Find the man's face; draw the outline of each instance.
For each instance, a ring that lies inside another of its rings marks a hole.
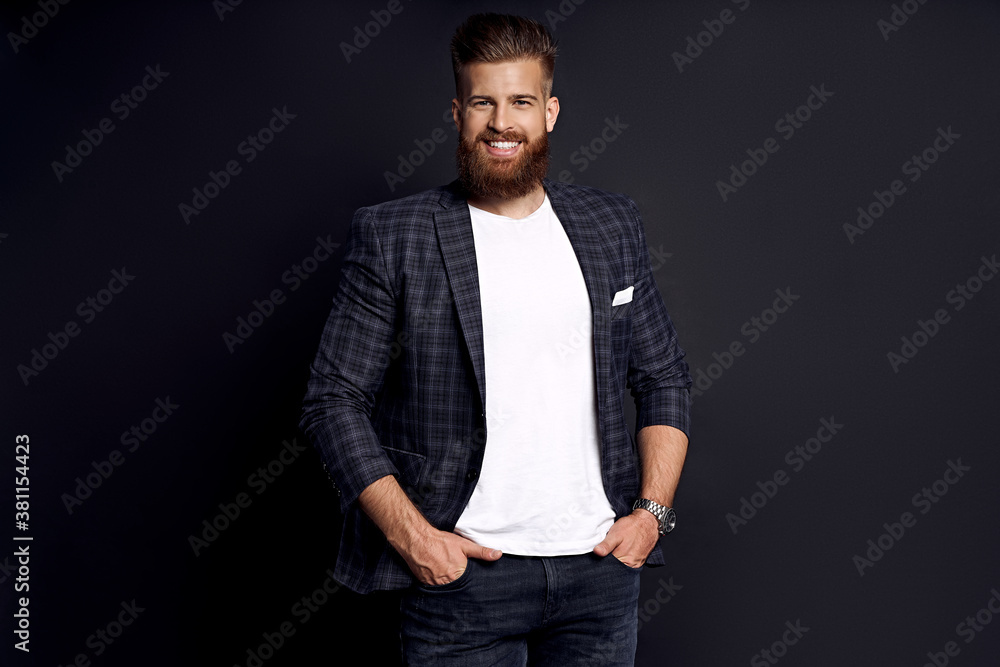
[[[525,196],[538,187],[548,168],[548,133],[553,129],[559,109],[556,97],[544,98],[541,63],[535,60],[491,64],[476,63],[465,66],[460,80],[459,97],[452,101],[453,116],[459,132],[457,158],[460,180],[474,197],[512,199]]]

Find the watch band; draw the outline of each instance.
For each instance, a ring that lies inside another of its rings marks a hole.
[[[676,514],[673,509],[660,504],[648,499],[642,498],[638,498],[633,505],[633,510],[638,509],[643,509],[648,511],[656,517],[659,523],[658,532],[662,536],[672,531],[676,524]]]

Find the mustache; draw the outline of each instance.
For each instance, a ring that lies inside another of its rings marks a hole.
[[[497,132],[487,127],[477,135],[477,141],[517,141],[527,143],[527,136],[519,132],[515,131]]]

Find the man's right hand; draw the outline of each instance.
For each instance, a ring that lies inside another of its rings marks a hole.
[[[496,560],[501,557],[501,551],[482,546],[455,533],[438,530],[428,522],[405,494],[394,477],[390,475],[378,479],[363,490],[358,499],[363,509],[383,532],[390,544],[404,559],[415,577],[424,585],[442,585],[455,580],[464,573],[469,558]]]
[[[449,583],[457,579],[464,573],[469,558],[493,561],[498,559],[502,556],[501,551],[482,546],[466,538],[451,532],[441,531],[429,526],[407,544],[401,544],[396,547],[414,575],[422,584],[433,586]]]

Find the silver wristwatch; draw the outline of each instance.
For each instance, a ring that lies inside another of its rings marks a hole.
[[[676,512],[671,508],[667,507],[645,498],[640,498],[635,501],[632,509],[643,509],[648,511],[656,517],[659,523],[659,534],[662,536],[673,530],[676,524]]]

